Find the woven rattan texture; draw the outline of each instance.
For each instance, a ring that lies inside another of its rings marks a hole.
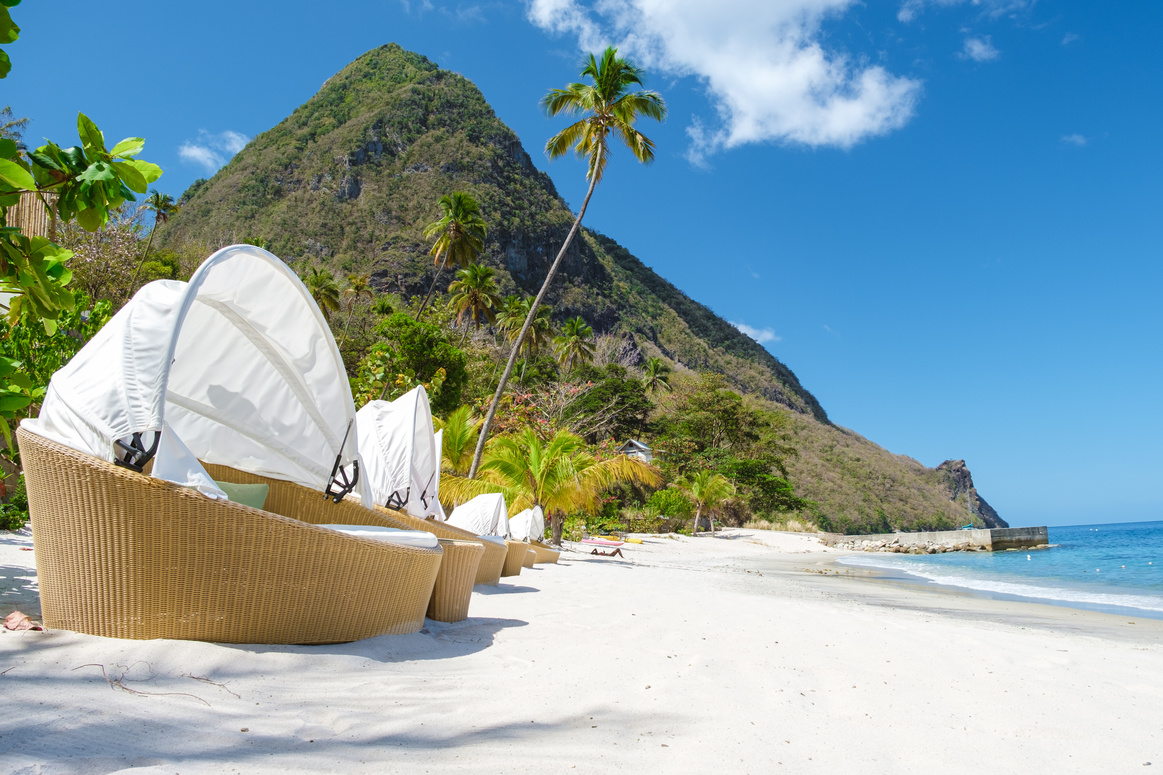
[[[502,574],[502,570],[507,554],[507,548],[492,542],[481,540],[479,536],[469,531],[440,522],[422,519],[403,513],[388,510],[377,505],[376,510],[389,513],[392,517],[410,529],[427,531],[443,539],[478,542],[484,546],[485,552],[474,580],[475,584],[497,585]]]
[[[547,563],[556,564],[560,556],[560,552],[539,541],[529,541],[530,547],[536,552],[536,563]]]
[[[427,612],[428,618],[443,622],[457,622],[467,619],[472,591],[479,564],[484,552],[484,546],[479,542],[457,541],[446,539],[439,539],[444,552],[441,569],[438,575]]]
[[[524,563],[525,555],[528,550],[526,543],[512,540],[506,540],[507,549],[507,553],[501,575],[502,577],[519,576]]]
[[[481,541],[474,536],[468,539],[438,537],[445,551],[433,590],[428,610],[441,612],[441,616],[449,616],[463,608],[465,612],[457,619],[441,618],[440,621],[460,621],[467,617],[467,607],[480,560],[480,553],[458,545],[462,543],[481,545]],[[270,489],[265,507],[280,512],[281,508],[299,509],[303,495],[312,500],[319,494],[292,483],[271,479],[222,466],[206,465],[207,469],[215,480],[239,483],[266,483]],[[414,518],[402,512],[377,506],[372,513],[349,500],[340,505],[348,507],[343,513],[343,521],[336,524],[367,524],[406,530],[427,530],[428,522]]]
[[[17,433],[27,482],[43,617],[47,627],[121,638],[170,638],[242,643],[339,643],[382,634],[413,632],[420,629],[441,562],[442,550],[399,546],[341,534],[306,523],[355,523],[369,511],[348,503],[335,504],[301,487],[273,488],[265,511],[207,498],[194,491],[120,468],[20,429]]]
[[[536,560],[536,551],[527,548],[525,556],[522,562],[522,566],[525,568],[533,568]]]

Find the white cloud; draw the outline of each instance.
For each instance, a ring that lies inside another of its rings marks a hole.
[[[824,323],[823,328],[824,331],[837,337],[838,338],[840,337],[840,333],[832,328],[828,325]]]
[[[717,115],[714,121],[694,116],[687,132],[693,143],[688,156],[697,163],[711,153],[751,143],[772,141],[813,147],[828,146],[848,148],[868,138],[898,129],[910,120],[922,86],[917,80],[892,74],[883,67],[852,59],[840,51],[826,49],[820,24],[845,12],[857,0],[720,0],[712,4],[698,0],[588,0],[529,0],[528,17],[533,23],[550,32],[575,35],[582,51],[598,51],[610,43],[647,70],[666,77],[694,77],[702,83]]]
[[[1079,35],[1072,32],[1067,32],[1064,36],[1061,42],[1061,45],[1066,46],[1080,39]]]
[[[991,41],[991,36],[987,35],[979,37],[967,37],[964,42],[964,46],[962,52],[958,55],[964,59],[970,59],[977,62],[983,62],[995,60],[1000,56],[1000,51],[994,47]]]
[[[1073,133],[1071,134],[1064,135],[1060,138],[1062,143],[1078,147],[1082,147],[1088,144],[1088,138],[1080,134]]]
[[[226,130],[217,134],[209,133],[200,129],[197,141],[184,141],[178,149],[179,158],[184,162],[202,166],[209,173],[215,172],[234,155],[245,147],[249,140],[246,135],[232,130]]]
[[[741,322],[731,322],[731,325],[744,334],[761,344],[765,344],[769,342],[777,342],[781,341],[781,337],[776,334],[773,329],[769,328],[759,329]]]
[[[897,16],[900,21],[907,23],[913,21],[928,5],[945,7],[968,4],[980,9],[983,16],[993,18],[1017,12],[1033,6],[1036,0],[903,0]]]

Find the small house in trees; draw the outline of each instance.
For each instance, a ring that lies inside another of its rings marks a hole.
[[[651,448],[645,444],[639,441],[631,439],[627,441],[617,449],[618,452],[632,458],[640,460],[646,463],[651,463],[653,456]]]

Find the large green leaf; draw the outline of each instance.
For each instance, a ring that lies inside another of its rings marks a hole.
[[[0,138],[0,158],[11,159],[16,156],[18,148],[15,142],[7,138]]]
[[[24,190],[34,190],[37,188],[36,183],[31,174],[21,166],[7,159],[0,159],[0,180],[2,180],[13,188]]]
[[[0,412],[13,412],[25,408],[31,404],[31,400],[29,397],[17,394],[0,394]]]
[[[131,166],[139,172],[149,185],[154,182],[164,173],[158,165],[140,160],[134,159],[128,159],[120,164]]]
[[[113,167],[119,177],[130,189],[139,193],[146,193],[148,189],[148,183],[138,170],[131,165],[124,162],[114,162]]]
[[[0,78],[5,78],[11,69],[11,63],[7,53],[0,49]]]
[[[11,43],[17,40],[19,36],[20,29],[13,21],[4,4],[0,4],[0,44],[4,44]]]
[[[144,139],[136,137],[133,137],[124,139],[116,144],[110,151],[111,155],[117,157],[131,157],[141,153],[144,147]]]
[[[95,153],[99,155],[103,155],[107,153],[104,145],[104,141],[102,133],[92,121],[82,113],[78,113],[78,133],[82,141],[83,147],[86,153],[92,155]]]
[[[94,232],[98,230],[103,224],[105,220],[104,215],[104,210],[99,210],[96,208],[87,208],[78,211],[76,214],[76,220],[81,227],[87,231]]]
[[[111,165],[105,162],[97,161],[92,164],[80,175],[78,179],[84,181],[111,181],[116,179],[116,175]]]

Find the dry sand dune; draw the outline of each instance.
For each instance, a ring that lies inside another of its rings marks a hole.
[[[470,620],[453,625],[430,623],[423,632],[328,647],[235,646],[169,641],[117,641],[64,632],[0,634],[0,773],[526,772],[1149,772],[1163,763],[1163,623],[910,589],[830,569],[835,554],[805,536],[732,530],[721,538],[655,539],[627,548],[624,562],[567,551],[560,565],[540,566],[474,597]],[[37,613],[27,538],[0,537],[0,611]]]

